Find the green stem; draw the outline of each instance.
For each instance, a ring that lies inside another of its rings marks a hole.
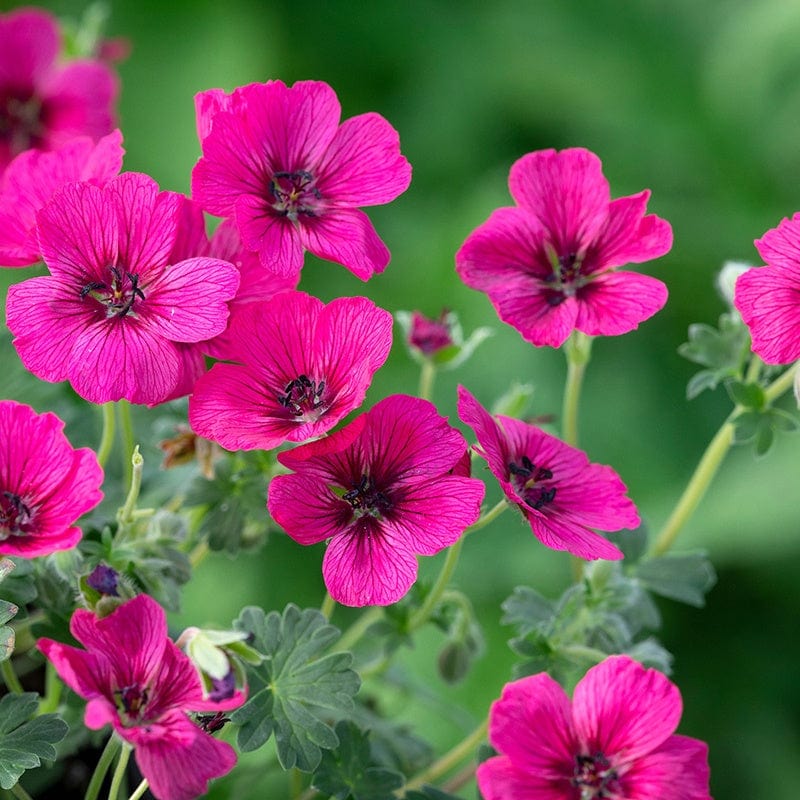
[[[578,331],[574,331],[564,346],[567,360],[567,376],[564,394],[562,412],[562,437],[565,442],[573,446],[577,446],[578,440],[578,428],[579,404],[584,375],[591,356],[592,338]]]
[[[116,800],[118,799],[121,786],[124,779],[132,747],[126,742],[124,742],[119,757],[112,779],[111,786],[109,791],[108,800]]]
[[[191,551],[188,556],[192,569],[196,569],[202,562],[210,552],[210,548],[206,539],[204,539],[196,545]]]
[[[334,645],[337,651],[346,651],[352,648],[372,625],[383,617],[384,611],[382,607],[372,607],[366,611],[347,629],[339,640]]]
[[[97,800],[106,774],[118,751],[121,745],[121,741],[116,735],[112,734],[107,743],[103,751],[97,764],[86,792],[84,796],[84,800]]]
[[[447,587],[458,562],[464,539],[463,535],[448,550],[445,561],[434,585],[421,606],[409,619],[406,632],[410,633],[422,626],[430,617]]]
[[[32,800],[31,796],[24,788],[19,781],[11,787],[11,791],[12,795],[20,800]]]
[[[132,460],[134,453],[134,434],[131,416],[131,409],[130,404],[126,399],[122,399],[117,402],[117,407],[119,418],[123,446],[122,453],[123,474],[126,483],[130,483],[132,479]]]
[[[0,669],[6,686],[11,693],[22,694],[24,690],[14,670],[10,657],[0,663]]]
[[[485,739],[488,725],[488,720],[481,723],[474,731],[441,758],[436,761],[425,770],[421,772],[406,784],[406,790],[417,789],[425,784],[430,783],[451,770],[468,756],[473,754],[481,742]]]
[[[662,555],[670,549],[680,531],[696,509],[718,470],[725,456],[733,443],[735,426],[734,419],[745,409],[737,405],[720,428],[707,447],[672,513],[656,538],[650,554],[655,556]],[[765,389],[766,407],[792,387],[796,368],[792,367],[783,373]]]
[[[602,662],[608,654],[595,648],[577,644],[559,647],[559,655],[571,656],[576,658],[588,660],[598,663]]]
[[[121,524],[130,524],[134,519],[134,512],[141,486],[143,467],[143,459],[139,452],[138,444],[134,449],[130,461],[131,471],[129,492],[124,505],[119,514],[119,520]]]
[[[430,359],[425,359],[422,365],[418,390],[418,396],[423,399],[432,400],[433,389],[436,375],[436,367]]]
[[[492,522],[504,512],[510,506],[504,497],[494,506],[463,532],[462,539],[469,534],[481,529]]]
[[[147,779],[143,779],[135,790],[130,796],[127,800],[139,800],[147,790],[149,788],[149,784]]]
[[[289,772],[289,786],[290,792],[289,796],[292,798],[300,798],[303,793],[303,776],[301,771],[296,768],[292,768]]]
[[[326,619],[330,620],[336,605],[336,601],[332,597],[328,591],[326,594],[320,609],[322,614],[324,615]]]
[[[45,682],[45,694],[39,705],[39,715],[55,712],[58,707],[61,695],[63,685],[60,680],[56,671],[49,659],[46,663]]]
[[[102,405],[102,410],[103,426],[101,438],[97,453],[97,458],[101,467],[104,467],[112,450],[115,436],[115,405],[112,400]]]

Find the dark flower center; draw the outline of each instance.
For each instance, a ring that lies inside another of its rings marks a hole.
[[[142,720],[144,716],[144,711],[149,699],[149,691],[147,687],[142,687],[137,684],[132,684],[114,692],[117,697],[117,703],[118,709],[124,716],[123,723],[127,722],[132,725],[136,724]]]
[[[391,502],[388,496],[374,485],[367,475],[362,475],[359,482],[352,484],[353,488],[342,496],[349,503],[354,511],[354,515],[357,519],[365,515],[369,515],[379,518],[391,508]]]
[[[272,208],[281,216],[288,217],[292,222],[296,222],[301,214],[310,217],[317,217],[322,205],[322,195],[316,187],[314,176],[306,170],[297,170],[293,172],[280,171],[273,173],[269,188],[272,202]]]
[[[281,406],[287,409],[292,416],[301,417],[317,412],[316,417],[321,413],[320,409],[324,404],[325,381],[312,380],[306,374],[302,374],[285,385],[283,395],[278,395],[277,399]]]
[[[28,91],[12,90],[0,93],[0,141],[8,147],[12,157],[28,149],[42,146],[45,131],[42,121],[42,109],[41,102]]]
[[[0,496],[0,542],[10,536],[22,536],[30,533],[34,530],[33,519],[36,512],[18,494],[8,491],[1,491]]]
[[[145,296],[138,284],[139,280],[138,274],[125,271],[116,266],[110,266],[111,279],[110,283],[95,281],[90,282],[83,286],[79,293],[81,298],[91,297],[105,308],[105,318],[115,317],[124,318],[128,313],[135,312],[134,305],[137,299],[144,300]]]
[[[598,752],[594,755],[580,755],[576,756],[571,784],[580,789],[580,800],[613,800],[622,796],[622,790],[617,773],[608,760],[602,753]]]
[[[538,510],[552,502],[556,495],[556,486],[547,483],[553,478],[553,472],[548,468],[541,466],[537,467],[528,456],[523,455],[518,463],[513,461],[509,462],[508,467],[512,484],[520,498],[531,508]]]
[[[582,274],[583,255],[572,251],[558,255],[551,248],[547,247],[548,259],[554,271],[543,279],[549,288],[544,297],[549,306],[558,306],[568,298],[575,296],[578,290],[587,282],[588,278]]]

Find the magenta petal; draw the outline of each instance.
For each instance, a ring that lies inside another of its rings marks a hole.
[[[170,738],[156,738],[138,742],[135,752],[136,762],[142,774],[148,781],[151,791],[158,800],[190,800],[206,794],[210,780],[228,773],[236,764],[236,753],[229,744],[215,739],[201,730],[186,717],[180,731],[172,730]]]
[[[327,588],[334,600],[347,606],[388,605],[396,602],[404,596],[416,579],[417,571],[417,561],[404,536],[398,535],[386,526],[375,526],[369,535],[360,525],[354,525],[347,531],[333,538],[329,544],[323,560],[323,577]]]
[[[87,698],[102,694],[107,677],[108,669],[103,659],[98,659],[92,654],[74,647],[57,642],[47,638],[40,638],[37,642],[37,647],[52,663],[61,679],[74,691],[83,698]]]
[[[603,559],[610,560],[619,560],[623,558],[623,553],[609,541],[588,528],[579,524],[572,524],[566,515],[557,516],[541,514],[521,505],[522,510],[531,526],[532,532],[541,543],[553,550],[566,551],[577,557],[589,560]]]
[[[56,19],[50,14],[40,9],[28,8],[17,10],[0,18],[0,51],[4,55],[0,64],[0,83],[4,86],[16,86],[24,88],[31,88],[45,77],[58,54],[60,43],[60,38]]]
[[[610,196],[608,183],[603,175],[600,159],[594,154],[582,148],[572,148],[561,151],[545,150],[525,155],[512,165],[509,178],[509,188],[516,203],[534,213],[548,231],[550,242],[558,252],[590,241],[596,236],[605,222]]]
[[[398,132],[383,117],[375,113],[369,113],[348,119],[342,123],[318,168],[320,176],[318,187],[324,197],[329,198],[334,205],[357,207],[389,203],[408,188],[411,178],[411,166],[401,154]]]
[[[800,280],[800,211],[790,219],[783,219],[778,227],[767,231],[761,239],[755,241],[756,248],[764,261],[770,266],[782,268],[793,271],[795,279]]]
[[[477,784],[484,800],[572,800],[573,788],[566,777],[550,780],[539,775],[518,768],[505,756],[490,758],[480,764],[476,771]]]
[[[228,314],[227,301],[233,298],[239,283],[239,271],[228,262],[207,258],[190,258],[166,269],[158,283],[146,296],[146,324],[165,338],[180,342],[196,342],[210,339],[225,330]]]
[[[103,320],[86,328],[75,342],[69,372],[69,379],[78,394],[91,402],[103,403],[124,398],[134,403],[151,404],[162,402],[175,388],[181,373],[181,362],[175,344],[156,336],[133,320]]]
[[[390,259],[390,252],[379,237],[366,214],[356,209],[326,211],[321,217],[304,220],[298,231],[303,247],[318,257],[342,264],[360,279],[365,281],[386,268]]]
[[[403,532],[415,553],[428,556],[433,555],[456,542],[465,529],[480,517],[480,507],[485,491],[483,482],[475,479],[445,475],[427,482],[415,482],[401,502],[396,512],[398,522],[394,523],[394,515],[383,523],[383,528],[393,528],[396,524]]]
[[[547,674],[541,673],[506,684],[499,700],[493,703],[490,713],[489,737],[492,744],[499,752],[508,757],[516,767],[541,779],[555,780],[573,774],[576,740],[571,720],[570,701],[561,686]]]
[[[214,116],[221,111],[229,111],[231,107],[231,96],[220,89],[212,89],[195,94],[196,123],[198,138],[201,144],[211,131]]]
[[[259,259],[264,268],[279,276],[289,278],[299,274],[303,264],[303,248],[300,233],[287,218],[274,215],[268,208],[263,199],[249,195],[242,195],[237,199],[235,209],[235,219],[244,244],[248,248],[259,252]]]
[[[608,757],[614,756],[615,763],[632,761],[655,750],[671,736],[680,720],[682,705],[679,690],[662,673],[645,667],[625,655],[608,658],[588,671],[575,688],[573,699],[573,716],[576,733],[586,753],[602,752]]]
[[[589,335],[616,335],[626,333],[636,328],[639,324],[652,316],[665,305],[668,293],[666,286],[660,281],[649,276],[631,272],[618,271],[604,273],[595,277],[578,291],[578,310],[575,328]]]
[[[607,209],[608,217],[602,230],[592,245],[586,257],[587,262],[597,262],[603,269],[621,266],[630,263],[639,263],[660,257],[670,251],[672,244],[672,230],[668,222],[654,215],[645,216],[646,205],[650,195],[649,190],[645,190],[636,195],[616,199],[610,202]]]
[[[303,474],[278,475],[269,482],[267,502],[269,513],[288,535],[301,544],[308,545],[331,539],[341,533],[344,525],[348,523],[350,515],[346,505],[328,489],[321,491],[317,478]]]
[[[623,777],[626,798],[633,800],[651,800],[656,797],[660,800],[712,800],[709,791],[708,747],[703,741],[683,736],[673,735],[654,751],[637,759]]]
[[[738,277],[735,288],[735,304],[751,333],[752,349],[761,359],[770,364],[788,364],[800,358],[800,271],[781,267],[768,266],[761,268],[752,268]]]

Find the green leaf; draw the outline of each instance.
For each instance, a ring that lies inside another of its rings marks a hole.
[[[38,696],[34,693],[10,694],[0,699],[0,787],[7,790],[15,785],[25,770],[40,766],[42,759],[53,760],[57,757],[54,745],[65,737],[68,730],[66,723],[53,713],[35,717],[38,707]]]
[[[756,383],[743,383],[736,381],[731,381],[726,384],[726,387],[732,400],[738,405],[758,411],[762,410],[766,403],[766,397],[763,388]]]
[[[352,721],[340,721],[336,726],[335,731],[340,743],[334,750],[323,752],[320,765],[316,772],[312,781],[312,787],[323,794],[341,800],[351,797],[355,800],[395,800],[395,790],[400,788],[404,782],[404,776],[398,772],[373,765],[368,737]]]
[[[642,558],[647,551],[649,532],[646,523],[642,523],[639,527],[633,530],[624,530],[613,532],[608,532],[604,534],[606,538],[619,548],[624,553],[624,562],[626,567],[636,563]]]
[[[15,644],[15,630],[9,626],[2,626],[0,629],[0,662],[7,660],[12,655]]]
[[[404,800],[461,800],[457,796],[449,794],[429,785],[425,785],[419,790],[411,790],[404,795]]]
[[[514,589],[513,593],[501,606],[505,614],[501,621],[502,624],[518,626],[521,634],[538,628],[544,624],[549,623],[553,617],[555,609],[553,602],[547,599],[531,588],[522,586]]]
[[[641,583],[655,593],[696,607],[703,607],[705,603],[705,595],[716,582],[716,574],[711,563],[703,553],[680,555],[670,555],[644,560],[638,564],[635,573]]]
[[[251,695],[248,701],[231,715],[232,722],[241,726],[237,742],[243,751],[253,750],[264,744],[274,732],[279,761],[285,770],[294,767],[310,773],[319,766],[323,749],[330,750],[338,746],[339,740],[329,722],[332,717],[352,711],[354,697],[360,686],[359,676],[351,669],[352,657],[350,653],[325,653],[340,636],[340,631],[328,623],[323,615],[315,609],[302,610],[290,603],[282,615],[274,611],[266,615],[261,608],[245,607],[233,626],[250,634],[249,644],[265,658],[261,665],[247,667]]]

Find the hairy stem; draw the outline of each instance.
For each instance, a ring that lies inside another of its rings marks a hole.
[[[11,788],[10,792],[13,796],[19,800],[32,800],[31,796],[24,788],[19,781]]]
[[[418,396],[423,399],[427,400],[431,400],[436,376],[436,367],[430,359],[425,359],[422,364],[418,389]]]
[[[63,686],[59,677],[52,663],[48,659],[45,666],[45,696],[40,700],[38,715],[55,712],[58,707]]]
[[[330,620],[336,605],[336,601],[332,597],[327,591],[320,610],[326,619]]]
[[[143,467],[143,459],[139,452],[138,446],[135,446],[130,459],[131,467],[130,489],[124,505],[119,514],[119,520],[123,525],[131,523],[134,519],[134,512],[141,486]]]
[[[10,657],[0,663],[0,670],[6,686],[11,693],[18,694],[22,694],[24,691],[19,679],[14,670]]]

